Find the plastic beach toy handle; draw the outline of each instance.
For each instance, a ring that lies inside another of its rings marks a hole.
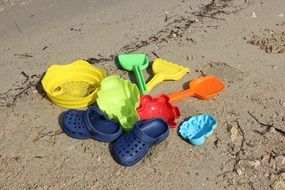
[[[53,96],[58,96],[63,94],[64,92],[62,88],[61,87],[57,87],[52,93]]]
[[[147,87],[148,91],[152,90],[154,86],[155,86],[160,83],[163,82],[164,78],[164,75],[160,74],[158,74],[154,75],[154,77],[147,83]]]
[[[194,95],[194,91],[192,89],[188,89],[183,91],[173,93],[166,95],[169,97],[170,101],[170,102],[174,102],[182,100],[189,96],[193,96]]]
[[[148,94],[148,92],[144,77],[141,69],[139,66],[135,65],[133,70],[135,74],[138,84],[141,94],[146,95],[144,94]]]

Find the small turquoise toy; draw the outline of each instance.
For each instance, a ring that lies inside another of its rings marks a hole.
[[[202,114],[202,115],[193,116],[188,120],[183,122],[179,130],[180,135],[185,139],[189,141],[192,145],[197,146],[203,145],[205,143],[205,139],[211,135],[212,135],[214,131],[217,126],[217,121],[210,115],[206,114]]]

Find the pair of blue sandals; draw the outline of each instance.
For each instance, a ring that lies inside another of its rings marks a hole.
[[[63,114],[62,130],[69,136],[73,138],[80,139],[86,139],[90,138],[99,141],[107,143],[111,143],[111,152],[114,158],[120,165],[127,166],[131,166],[139,162],[148,152],[150,148],[162,142],[168,137],[169,133],[169,128],[166,122],[159,118],[148,120],[143,121],[139,121],[133,126],[133,130],[127,133],[123,133],[122,129],[119,123],[109,120],[107,116],[98,108],[93,106],[84,111],[76,110],[69,110]]]

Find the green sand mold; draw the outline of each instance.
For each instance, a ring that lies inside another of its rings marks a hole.
[[[98,93],[97,103],[101,110],[102,110],[107,114],[109,118],[117,121],[121,124],[124,131],[129,132],[132,128],[135,123],[139,120],[139,116],[136,110],[139,106],[140,93],[137,86],[128,80],[121,79],[119,76],[113,75],[102,80],[100,89],[99,89]]]
[[[149,65],[149,59],[147,55],[145,54],[127,54],[123,55],[119,55],[118,58],[119,63],[124,70],[130,71],[134,72],[136,77],[139,88],[142,95],[148,94],[148,92],[145,80],[143,75],[142,70],[146,69]]]

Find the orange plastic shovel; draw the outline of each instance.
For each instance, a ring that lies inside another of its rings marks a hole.
[[[181,100],[189,96],[193,96],[199,99],[206,100],[208,100],[212,98],[224,89],[224,83],[216,77],[212,76],[207,76],[205,77],[201,77],[193,80],[189,82],[189,89],[182,91],[169,94],[168,93],[168,98],[169,96],[171,102],[173,102]]]

